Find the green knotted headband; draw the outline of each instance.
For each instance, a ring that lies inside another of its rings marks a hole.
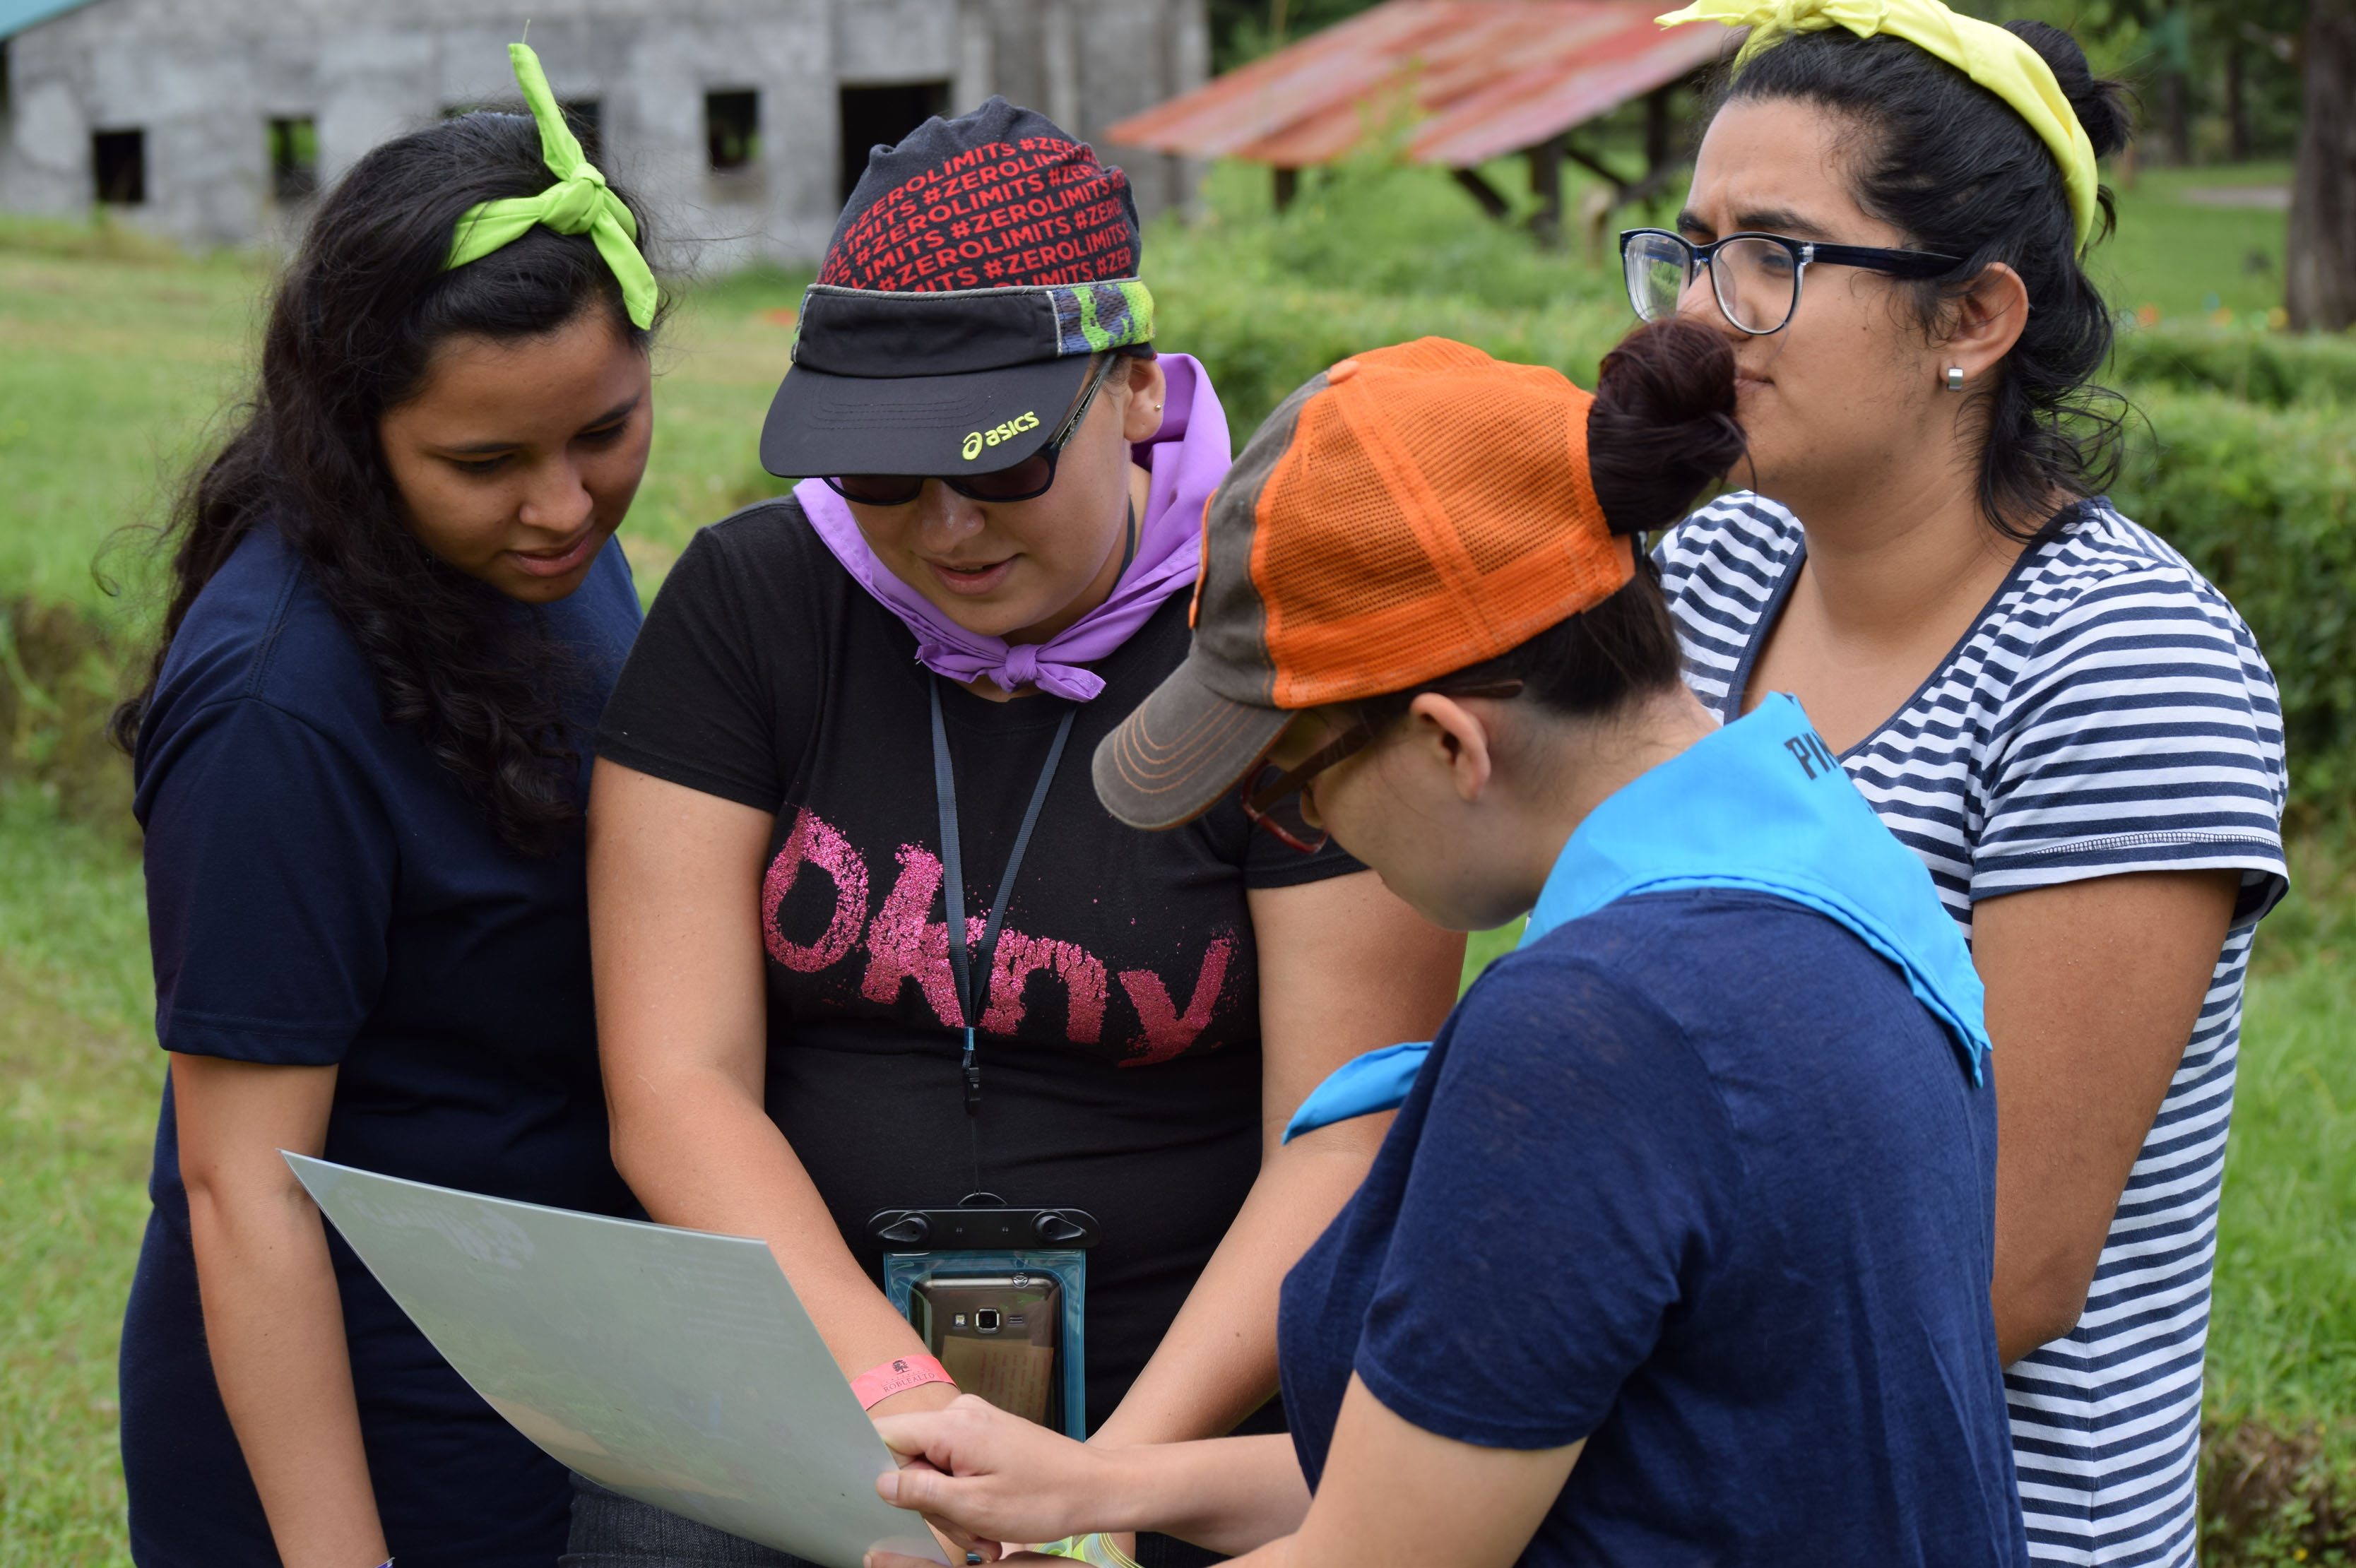
[[[515,76],[538,126],[546,164],[559,181],[536,196],[483,202],[466,211],[457,224],[444,270],[452,270],[492,253],[517,240],[537,225],[565,235],[588,234],[616,279],[630,319],[641,331],[652,325],[659,301],[658,283],[636,242],[637,222],[626,204],[610,190],[601,171],[587,162],[578,140],[566,124],[535,52],[520,42],[508,47]]]

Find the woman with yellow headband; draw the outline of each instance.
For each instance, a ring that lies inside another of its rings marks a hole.
[[[2110,348],[2113,317],[2082,260],[2110,219],[2095,159],[2123,144],[2128,123],[2116,85],[2097,81],[2069,36],[2034,22],[1989,27],[1925,0],[1705,0],[1664,20],[1715,19],[1751,28],[1700,144],[1690,197],[1674,229],[1623,236],[1631,299],[1646,318],[1681,313],[1724,334],[1736,351],[1751,484],[1673,530],[1658,552],[1697,694],[1730,722],[1782,691],[1796,695],[1884,821],[1926,861],[1985,980],[2000,1125],[1993,1302],[2031,1552],[2066,1563],[2190,1563],[2195,1552],[2195,1466],[2215,1219],[2246,964],[2255,923],[2282,894],[2283,741],[2275,683],[2245,624],[2211,584],[2101,494],[2116,467],[2124,410],[2091,381]]]
[[[134,1558],[145,1568],[371,1568],[397,1552],[404,1568],[548,1568],[566,1544],[568,1477],[471,1391],[323,1224],[277,1151],[563,1208],[620,1214],[632,1204],[609,1159],[591,998],[582,820],[592,727],[639,623],[629,571],[613,538],[645,469],[653,420],[648,352],[659,304],[637,213],[584,160],[528,50],[515,60],[536,118],[477,113],[391,141],[364,156],[325,197],[281,281],[263,336],[258,389],[230,439],[189,485],[173,528],[172,595],[150,679],[117,720],[134,751],[163,1047],[171,1053],[151,1184],[154,1205],[123,1328],[122,1436]]]

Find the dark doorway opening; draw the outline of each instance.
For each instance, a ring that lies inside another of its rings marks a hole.
[[[143,205],[146,199],[144,131],[135,129],[95,132],[92,138],[92,159],[95,199],[103,205]]]
[[[760,162],[759,94],[751,91],[707,91],[704,101],[709,168],[723,173],[749,169]]]
[[[880,86],[845,87],[839,90],[840,148],[839,198],[847,201],[868,163],[873,146],[894,144],[929,118],[948,113],[950,82],[938,80]]]
[[[282,204],[302,201],[316,194],[318,183],[316,124],[312,117],[272,119],[268,127],[273,197]]]
[[[582,146],[584,158],[594,165],[603,165],[602,128],[602,101],[596,98],[561,101],[560,109],[569,128]]]

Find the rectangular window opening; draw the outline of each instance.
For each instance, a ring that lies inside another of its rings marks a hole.
[[[926,120],[948,112],[951,84],[945,80],[877,86],[844,87],[839,90],[840,162],[838,199],[847,201],[864,171],[873,146],[895,144]]]
[[[316,193],[318,184],[316,123],[312,117],[271,119],[268,128],[273,197],[281,203],[301,202]]]
[[[97,131],[92,137],[92,157],[94,197],[98,203],[112,206],[137,206],[146,201],[144,130]]]
[[[761,156],[759,134],[759,93],[752,91],[708,91],[705,96],[705,118],[709,168],[717,173],[747,170],[758,165]]]
[[[593,164],[601,164],[602,145],[602,100],[593,98],[560,101],[559,108],[569,128],[582,145],[584,156]],[[484,112],[528,115],[529,108],[518,101],[502,103],[470,103],[446,104],[440,109],[439,117],[444,122]]]

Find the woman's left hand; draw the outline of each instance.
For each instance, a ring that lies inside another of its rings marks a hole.
[[[879,1417],[874,1424],[889,1447],[907,1464],[877,1478],[877,1491],[886,1501],[923,1514],[937,1530],[958,1536],[997,1541],[1049,1541],[1104,1526],[1113,1467],[1104,1455],[1022,1418],[999,1410],[976,1395],[963,1395],[941,1411]],[[891,1554],[876,1554],[876,1568]]]

